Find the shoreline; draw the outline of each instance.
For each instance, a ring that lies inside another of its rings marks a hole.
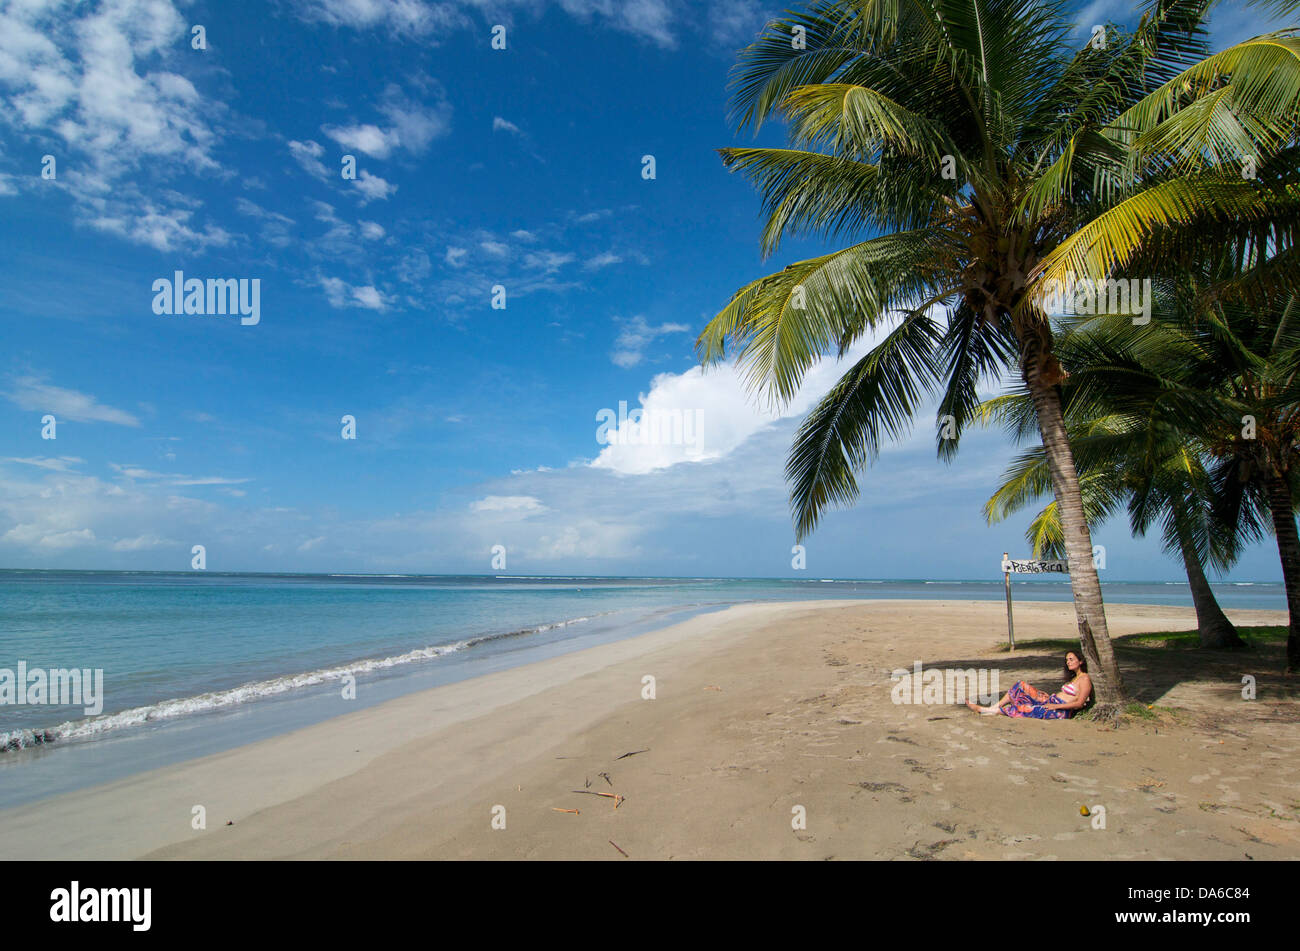
[[[1205,731],[1205,704],[1224,704],[1231,685],[1179,681],[1158,703],[1191,709],[1187,722],[1144,725],[1116,732],[1068,721],[979,723],[963,709],[891,705],[888,672],[921,661],[928,667],[985,665],[1050,684],[1054,665],[1034,651],[991,652],[1005,637],[1004,604],[978,601],[846,600],[750,603],[695,617],[666,628],[411,694],[225,752],[0,811],[0,846],[8,858],[623,858],[609,840],[636,858],[924,857],[931,834],[946,858],[1067,857],[1060,845],[1107,849],[1089,857],[1245,857],[1239,839],[1260,858],[1300,857],[1300,803],[1283,792],[1295,788],[1297,702],[1265,702],[1272,671],[1259,671],[1261,702],[1224,711],[1226,715],[1276,713],[1212,734],[1233,737],[1231,751]],[[1191,608],[1108,604],[1113,634],[1195,627]],[[1071,604],[1022,601],[1016,609],[1021,638],[1073,636]],[[1128,852],[1081,825],[1076,803],[1113,796],[1109,825],[1138,833]],[[1166,772],[1135,793],[1109,777],[1119,766]],[[589,781],[626,798],[615,811],[606,799],[571,792]],[[1284,611],[1231,611],[1239,621],[1285,623]],[[973,835],[959,834],[970,805],[986,816]],[[807,808],[807,831],[791,830],[790,803]],[[997,798],[1008,790],[1034,790],[1033,806]],[[1045,811],[1038,794],[1071,799],[1071,809]],[[1213,846],[1187,839],[1200,823],[1212,831]],[[206,808],[206,831],[192,829],[193,807]],[[641,699],[645,675],[655,676],[656,699]],[[506,829],[492,829],[495,806],[505,807]],[[1187,797],[1217,791],[1208,809]],[[1140,691],[1147,673],[1125,670]],[[987,842],[990,825],[1014,827]],[[1035,853],[1042,841],[1058,845],[1056,854]],[[1200,743],[1206,764],[1191,756],[1192,743]],[[916,843],[893,841],[905,831]]]

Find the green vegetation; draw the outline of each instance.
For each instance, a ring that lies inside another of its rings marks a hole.
[[[953,460],[963,429],[982,414],[979,388],[1011,372],[1023,379],[1074,587],[1079,636],[1101,705],[1113,716],[1128,702],[1108,631],[1062,386],[1074,370],[1057,350],[1064,337],[1058,289],[1164,276],[1171,292],[1188,292],[1179,276],[1208,275],[1190,294],[1193,321],[1220,305],[1255,309],[1259,325],[1277,330],[1283,354],[1261,337],[1235,350],[1244,362],[1265,354],[1272,368],[1245,367],[1232,379],[1269,381],[1247,400],[1288,422],[1291,297],[1300,291],[1295,237],[1300,230],[1300,29],[1268,34],[1211,54],[1203,26],[1215,0],[1149,0],[1134,31],[1108,25],[1097,39],[1077,37],[1073,5],[1060,0],[819,0],[772,22],[740,56],[733,75],[734,113],[741,131],[786,122],[789,148],[722,148],[723,163],[753,180],[763,203],[762,252],[771,255],[791,235],[848,243],[745,284],[696,340],[702,364],[734,357],[750,388],[773,403],[791,401],[811,366],[870,338],[873,349],[851,366],[802,422],[786,462],[796,537],[812,533],[826,509],[857,500],[857,474],[876,458],[884,441],[905,435],[928,398],[938,398],[938,456]],[[1300,551],[1289,490],[1287,428],[1277,427],[1278,447],[1250,446],[1259,474],[1246,490],[1252,505],[1265,485],[1288,581],[1293,631],[1300,630]],[[1293,12],[1298,0],[1269,0],[1270,9]],[[1193,534],[1181,548],[1205,557]],[[1219,409],[1236,403],[1216,392]]]

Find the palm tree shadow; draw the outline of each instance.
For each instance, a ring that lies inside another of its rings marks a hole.
[[[1244,676],[1253,677],[1256,694],[1262,697],[1300,699],[1300,684],[1282,675],[1285,662],[1284,644],[1268,643],[1245,650],[1175,649],[1145,648],[1116,645],[1116,654],[1130,700],[1145,705],[1163,703],[1175,688],[1184,683],[1200,683],[1220,686],[1224,702],[1241,702]],[[1004,694],[1015,682],[1022,680],[1046,692],[1059,692],[1063,683],[1063,650],[1032,647],[1010,652],[972,657],[925,660],[924,669],[983,669],[998,673],[998,689]]]

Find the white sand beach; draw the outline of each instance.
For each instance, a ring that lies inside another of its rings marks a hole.
[[[1300,705],[1280,672],[1279,655],[1129,650],[1120,655],[1131,692],[1156,709],[1113,730],[1087,721],[1029,721],[977,716],[960,705],[893,703],[891,671],[911,666],[996,669],[1003,691],[1019,678],[1054,691],[1060,686],[1060,651],[995,651],[1006,636],[1004,606],[996,602],[826,601],[738,606],[645,635],[415,694],[227,752],[0,812],[0,851],[6,859],[87,858],[808,859],[1286,859],[1300,857]],[[1111,634],[1194,628],[1191,609],[1110,604]],[[1075,636],[1070,603],[1018,603],[1015,625],[1019,639]],[[1233,611],[1237,623],[1285,624],[1284,612]],[[1247,672],[1258,679],[1258,699],[1242,700],[1240,680]],[[191,828],[193,806],[206,807],[207,829]],[[654,677],[655,699],[642,699],[645,676]],[[806,814],[806,828],[792,828],[797,806]]]

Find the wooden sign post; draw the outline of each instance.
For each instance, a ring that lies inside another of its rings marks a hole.
[[[1008,552],[1004,552],[1003,559],[1005,593],[1007,609],[1008,635],[1009,635],[1010,651],[1014,652],[1015,648],[1014,629],[1012,611],[1012,597],[1009,580],[1010,574],[1010,561]]]
[[[1015,646],[1012,605],[1012,597],[1009,578],[1011,573],[1059,573],[1068,574],[1067,562],[1058,560],[1046,561],[1024,560],[1011,560],[1005,551],[1001,565],[1004,575],[1004,581],[1006,597],[1009,640],[1011,652],[1015,650]]]

